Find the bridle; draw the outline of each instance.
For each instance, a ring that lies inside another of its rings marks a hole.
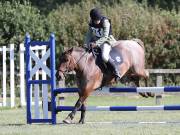
[[[71,54],[69,54],[70,56],[73,60],[70,60],[70,62],[68,64],[66,64],[65,70],[58,69],[57,71],[59,72],[60,71],[61,73],[63,73],[63,76],[65,76],[65,74],[69,73],[71,71],[74,69],[78,66],[78,64],[82,58],[85,56],[86,53],[87,53],[88,51],[85,51],[77,61],[75,59]],[[73,64],[72,65],[75,65],[73,67],[70,66],[71,65],[71,61],[73,61]],[[76,62],[75,62],[76,61]],[[71,67],[71,68],[70,68]]]
[[[72,63],[71,61],[73,61],[73,63],[72,65],[78,65],[74,62],[75,60],[74,59],[70,53],[72,59],[73,58],[73,60],[70,60],[68,63],[67,65],[66,63],[65,70],[58,69],[57,71],[59,72],[59,71],[63,73],[63,75],[73,70],[75,68],[73,67],[77,67],[75,66],[71,67],[71,62]]]
[[[78,63],[74,61],[76,60],[74,58],[71,54],[69,54],[71,58],[71,60],[67,63],[69,64],[66,64],[65,70],[58,69],[57,71],[59,72],[59,70],[62,74],[63,72],[63,76],[67,76],[65,75],[70,72],[74,69],[75,69],[75,66],[76,68]],[[72,68],[71,65],[74,65]],[[73,63],[72,64],[72,62],[73,62]]]

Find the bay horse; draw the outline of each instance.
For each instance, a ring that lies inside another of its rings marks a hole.
[[[71,123],[76,113],[80,108],[81,110],[81,117],[79,121],[79,123],[84,123],[85,117],[85,102],[87,98],[92,92],[101,87],[113,84],[115,81],[114,75],[110,74],[103,74],[101,70],[95,63],[95,59],[92,53],[86,53],[85,49],[78,47],[74,47],[66,51],[60,56],[58,69],[56,75],[58,79],[62,79],[64,78],[64,74],[71,71],[76,71],[77,85],[79,89],[78,95],[79,93],[79,98],[76,103],[74,107],[74,109],[66,118],[63,122],[68,124]],[[126,73],[128,72],[127,71],[131,69],[131,72],[135,75],[147,79],[149,75],[149,73],[145,68],[145,59],[144,46],[143,42],[139,39],[135,39],[137,40],[121,40],[116,42],[113,47],[118,51],[120,51],[121,55],[122,55],[123,61],[119,66],[119,70],[122,78]]]

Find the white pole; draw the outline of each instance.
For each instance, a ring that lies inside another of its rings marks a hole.
[[[3,89],[3,106],[6,106],[6,46],[3,46],[3,64],[2,62],[3,66],[3,83],[2,81],[3,85],[2,83]]]
[[[42,87],[42,91],[43,105],[43,118],[46,119],[48,118],[48,89],[47,84],[43,84]],[[46,75],[47,75],[45,71],[43,69],[42,71],[42,80],[46,80],[47,79]],[[42,57],[46,52],[46,46],[42,51]],[[46,65],[46,61],[44,61],[43,64]]]
[[[24,53],[25,51],[24,44],[20,44],[20,98],[21,106],[25,106],[26,102],[25,101],[25,71],[24,70],[25,66],[24,62],[25,64],[24,57]]]
[[[35,102],[34,100],[35,104],[34,106],[35,112],[35,117],[36,119],[40,118],[39,104],[39,99],[40,101],[39,94],[39,84],[35,84],[34,87],[34,98]],[[39,80],[39,70],[37,70],[36,73],[35,79],[38,80]],[[39,53],[37,49],[35,52],[35,53],[37,57],[39,57]]]
[[[15,105],[15,98],[14,83],[14,44],[10,44],[10,89],[11,103],[11,107],[14,107]]]

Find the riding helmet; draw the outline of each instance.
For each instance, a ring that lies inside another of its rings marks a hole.
[[[100,10],[97,8],[93,8],[92,10],[91,8],[90,15],[91,19],[94,20],[100,20],[102,17]]]

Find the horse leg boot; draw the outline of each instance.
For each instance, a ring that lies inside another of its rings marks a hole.
[[[85,116],[86,108],[84,104],[82,104],[82,105],[81,109],[82,107],[81,113],[81,117],[79,121],[79,123],[84,124],[85,123],[84,119],[85,121]]]
[[[77,102],[76,102],[74,110],[67,116],[65,120],[62,121],[67,124],[73,123],[72,122],[72,121],[77,111],[81,108],[82,104],[81,100],[79,98]]]
[[[116,82],[120,80],[121,77],[117,66],[116,65],[113,59],[111,58],[109,58],[108,63],[110,63],[111,67],[112,66],[114,74],[115,74],[115,80]]]

